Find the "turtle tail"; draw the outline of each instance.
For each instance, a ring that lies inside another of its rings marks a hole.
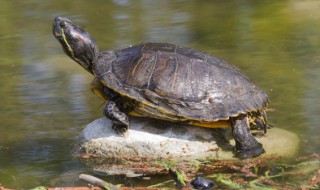
[[[267,128],[269,128],[269,126],[267,120],[266,112],[265,110],[261,110],[259,111],[250,113],[249,115],[250,121],[249,119],[250,129],[257,130],[263,130],[265,135],[266,131],[267,133]]]

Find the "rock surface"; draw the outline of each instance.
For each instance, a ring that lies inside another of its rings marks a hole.
[[[127,170],[122,167],[124,165],[131,170],[135,171],[131,166],[143,163],[152,163],[162,161],[185,162],[190,162],[196,160],[218,159],[226,160],[235,159],[230,148],[226,150],[222,150],[218,145],[226,144],[226,139],[230,139],[230,144],[234,146],[234,142],[227,128],[221,129],[212,129],[196,127],[187,125],[183,126],[178,124],[170,123],[154,120],[135,118],[130,119],[131,124],[128,133],[125,137],[121,137],[114,132],[111,128],[111,121],[105,118],[100,118],[87,125],[80,136],[79,141],[76,147],[75,156],[83,159],[89,165],[99,171],[107,170],[109,173],[116,174],[127,173]],[[297,150],[299,141],[297,136],[291,132],[276,128],[269,129],[267,134],[256,139],[262,143],[266,151],[265,157],[269,155],[283,156],[292,156]],[[109,163],[105,165],[105,160]]]

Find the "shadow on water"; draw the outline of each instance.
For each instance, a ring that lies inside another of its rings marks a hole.
[[[168,42],[190,47],[213,54],[238,66],[251,78],[267,91],[271,100],[271,107],[274,111],[269,114],[270,121],[274,126],[292,131],[299,135],[301,142],[299,155],[304,155],[319,151],[320,92],[319,41],[320,15],[317,8],[320,5],[318,1],[199,1],[186,1],[182,0],[170,1],[109,1],[81,2],[73,0],[67,1],[42,1],[36,0],[25,2],[4,0],[0,2],[0,20],[1,24],[0,37],[0,87],[0,183],[8,187],[19,188],[27,188],[39,185],[71,185],[80,183],[75,179],[80,172],[88,172],[86,168],[71,157],[70,150],[74,141],[84,125],[101,116],[102,102],[92,95],[89,88],[91,76],[66,57],[50,32],[54,16],[67,16],[77,23],[83,26],[93,35],[101,49],[119,49],[142,41]],[[127,180],[126,182],[141,185],[149,182]],[[111,177],[114,182],[123,182],[125,180]],[[152,179],[150,183],[156,183],[166,177],[159,179]]]

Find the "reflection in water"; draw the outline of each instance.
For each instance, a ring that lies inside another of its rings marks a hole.
[[[74,114],[79,114],[88,112],[88,106],[87,106],[84,104],[79,104],[79,102],[85,102],[86,100],[85,94],[82,92],[89,89],[88,88],[84,86],[82,82],[79,81],[86,81],[87,79],[88,78],[83,75],[78,74],[74,74],[70,76],[70,81],[68,87],[70,88],[68,92],[65,93],[68,93],[72,111],[70,111]]]
[[[164,1],[146,1],[141,3],[141,4],[130,1],[114,1],[117,7],[112,15],[112,19],[116,20],[115,26],[111,28],[117,30],[117,39],[116,44],[113,48],[123,48],[135,43],[146,42],[163,42],[172,43],[172,36],[175,36],[174,44],[189,44],[190,32],[187,28],[186,22],[187,24],[190,20],[190,13],[184,10],[184,6],[179,6],[184,2],[176,2],[175,4],[176,8],[172,9],[169,3]],[[98,20],[97,24],[99,24]]]
[[[38,185],[65,185],[77,183],[75,174],[87,170],[72,158],[70,152],[74,140],[80,132],[84,125],[101,116],[102,104],[90,91],[89,87],[91,76],[75,63],[67,58],[51,34],[53,16],[66,16],[83,26],[93,35],[101,49],[117,49],[141,42],[151,41],[156,42],[168,42],[191,47],[213,54],[238,66],[264,89],[270,94],[271,108],[275,110],[269,114],[270,122],[277,127],[295,131],[302,139],[300,155],[319,151],[319,137],[320,91],[319,86],[320,76],[318,51],[319,47],[319,1],[227,1],[186,1],[182,0],[168,1],[98,1],[94,3],[89,1],[47,1],[15,2],[6,0],[0,2],[0,21],[2,27],[0,33],[0,87],[0,182],[8,187],[34,187]],[[56,176],[70,174],[71,178],[65,182]]]
[[[319,82],[320,76],[319,57],[316,57],[319,59],[312,59],[311,57],[310,63],[316,64],[312,67],[313,69],[308,70],[305,74],[305,76],[308,82],[308,88],[306,88],[304,94],[302,98],[302,102],[305,106],[304,110],[304,114],[307,121],[307,125],[305,129],[305,133],[303,133],[301,138],[304,143],[306,146],[304,147],[306,152],[319,152],[319,148],[320,136],[318,135],[320,118],[320,108],[319,110],[320,104],[320,89]]]
[[[49,86],[49,82],[56,78],[56,77],[50,68],[50,66],[37,63],[38,64],[26,65],[22,66],[23,74],[22,72],[21,77],[24,80],[19,84],[17,84],[17,88],[22,92],[21,96],[22,102],[26,105],[42,105],[44,106],[49,105],[55,101],[56,97],[54,91],[57,90],[57,84],[53,83],[54,86]],[[34,112],[37,114],[45,114],[47,113],[36,109],[25,110]],[[53,110],[47,110],[51,112],[56,112]]]

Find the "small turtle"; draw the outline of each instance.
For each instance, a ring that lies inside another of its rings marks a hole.
[[[236,145],[236,156],[242,158],[256,157],[264,152],[262,145],[250,134],[250,128],[257,127],[267,130],[266,107],[269,101],[267,94],[262,90],[236,67],[213,56],[184,47],[165,43],[143,43],[120,50],[99,51],[97,46],[91,35],[66,18],[56,17],[53,24],[53,35],[60,42],[65,53],[89,72],[94,75],[92,90],[106,101],[103,115],[112,120],[114,130],[123,136],[129,128],[129,116],[146,117],[204,127],[215,128],[225,125],[231,126]]]
[[[208,190],[213,188],[214,187],[214,183],[210,180],[209,180],[198,176],[194,178],[191,182],[192,187],[195,189],[204,190]]]

